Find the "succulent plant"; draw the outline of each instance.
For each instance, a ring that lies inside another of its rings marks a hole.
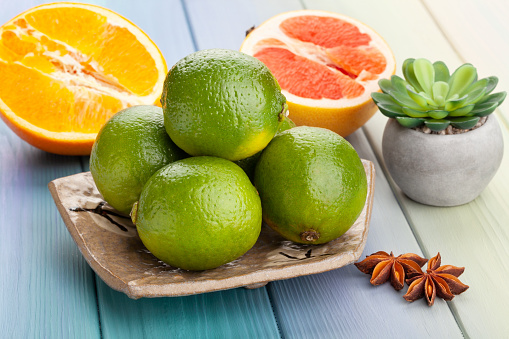
[[[433,63],[425,59],[410,59],[405,60],[402,68],[405,79],[395,75],[389,79],[380,79],[379,85],[383,93],[376,92],[372,94],[372,98],[382,113],[388,117],[395,118],[403,127],[412,128],[425,125],[433,131],[442,131],[450,125],[460,129],[469,129],[475,126],[481,117],[489,115],[502,103],[506,96],[506,92],[502,92],[490,94],[498,84],[498,78],[493,76],[477,80],[477,69],[468,63],[461,65],[451,76],[447,66],[441,60]]]

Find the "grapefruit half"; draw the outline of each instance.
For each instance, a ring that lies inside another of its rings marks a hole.
[[[370,96],[372,92],[379,91],[378,80],[382,78],[388,78],[395,73],[396,64],[394,56],[390,48],[383,38],[372,29],[359,21],[340,14],[317,10],[299,10],[280,14],[267,20],[248,34],[239,51],[254,56],[266,64],[280,84],[289,106],[289,116],[296,124],[328,128],[343,136],[347,136],[366,123],[377,110]]]

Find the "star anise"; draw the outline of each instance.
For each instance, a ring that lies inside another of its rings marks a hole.
[[[458,267],[450,265],[441,266],[441,257],[439,252],[435,257],[429,260],[426,272],[411,272],[405,282],[409,285],[408,291],[403,297],[408,301],[412,302],[425,296],[427,302],[429,306],[433,305],[436,296],[448,301],[452,300],[454,296],[462,293],[470,287],[462,283],[458,278],[464,271],[464,267]]]
[[[428,260],[412,253],[402,254],[395,258],[392,252],[389,254],[383,251],[379,251],[368,256],[362,261],[354,264],[361,271],[372,276],[370,280],[371,284],[378,285],[385,283],[390,278],[392,286],[398,291],[403,288],[406,274],[414,273],[422,272],[421,268],[426,262]]]

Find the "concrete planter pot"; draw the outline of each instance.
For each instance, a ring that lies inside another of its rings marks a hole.
[[[427,134],[403,127],[395,119],[389,119],[384,131],[382,146],[384,161],[394,181],[408,197],[420,203],[436,206],[454,206],[464,204],[473,200],[483,191],[495,174],[500,165],[503,154],[503,138],[496,116],[490,115],[485,124],[477,129],[462,134],[452,135],[435,135]]]

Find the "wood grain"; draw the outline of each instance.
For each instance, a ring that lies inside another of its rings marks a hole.
[[[0,127],[0,205],[2,209],[0,219],[0,338],[61,338],[70,337],[79,332],[83,338],[99,338],[99,331],[94,274],[77,249],[58,214],[56,207],[51,201],[46,185],[53,179],[83,171],[78,158],[52,155],[34,148],[23,141],[13,133],[2,123]]]
[[[289,337],[297,337],[312,338],[317,334],[323,337],[354,338],[388,337],[393,338],[422,337],[436,337],[461,338],[461,332],[445,302],[438,300],[431,311],[423,300],[410,304],[403,299],[404,290],[397,292],[388,284],[376,287],[369,284],[369,276],[359,271],[352,265],[344,268],[315,276],[303,277],[269,284],[269,292],[273,301],[282,332]],[[363,256],[382,250],[399,254],[411,252],[422,255],[421,251],[384,175],[377,172],[374,207],[372,214],[370,232]],[[375,162],[375,168],[380,168],[376,158],[370,149],[362,131],[358,131],[347,138],[362,157]]]
[[[100,303],[99,311],[101,315],[103,338],[254,338],[280,338],[275,319],[272,313],[270,304],[266,289],[262,288],[251,290],[240,288],[233,290],[209,293],[184,297],[145,299],[134,300],[119,292],[113,290],[102,282],[98,280],[98,287]]]
[[[242,288],[187,297],[133,300],[107,286],[93,274],[67,232],[46,186],[50,180],[88,169],[88,157],[64,157],[47,154],[26,144],[0,122],[0,203],[3,208],[0,221],[0,337],[17,338],[38,337],[59,338],[178,337],[287,338],[446,337],[503,337],[509,333],[508,310],[509,298],[504,282],[509,279],[509,183],[509,160],[507,146],[501,169],[481,196],[470,204],[452,208],[439,208],[420,205],[406,198],[386,174],[381,151],[381,140],[386,118],[377,113],[365,127],[348,138],[363,158],[373,161],[377,170],[376,185],[370,232],[364,255],[380,250],[398,253],[412,252],[430,257],[440,251],[444,263],[467,267],[461,279],[470,286],[469,290],[449,303],[437,300],[431,309],[421,300],[409,304],[387,284],[377,287],[370,286],[368,277],[352,266],[321,274],[271,283],[265,288],[247,290]],[[503,62],[509,50],[507,39],[509,27],[506,19],[509,8],[503,0],[483,1],[385,0],[344,1],[322,0],[259,0],[183,0],[132,2],[120,0],[94,0],[89,2],[107,7],[122,14],[145,30],[161,49],[169,66],[194,50],[216,47],[238,49],[244,38],[245,30],[281,12],[304,8],[329,10],[349,15],[366,23],[382,35],[393,49],[399,66],[407,57],[423,57],[445,61],[452,69],[467,61],[477,67],[481,76],[496,75],[500,78],[499,90],[508,90],[509,71]],[[51,1],[20,0],[1,2],[0,23],[35,5]],[[504,103],[497,114],[502,119],[505,144],[509,143],[509,103]]]
[[[471,286],[468,292],[454,299],[449,305],[464,335],[475,337],[499,337],[509,332],[509,323],[505,320],[509,314],[506,306],[509,301],[509,294],[503,292],[502,281],[509,279],[508,260],[509,236],[507,225],[509,218],[509,197],[508,176],[509,160],[506,147],[502,164],[497,174],[482,195],[470,204],[451,208],[435,208],[415,203],[402,194],[389,177],[389,181],[394,191],[403,212],[424,254],[428,257],[434,256],[439,250],[442,256],[443,263],[467,267],[461,279],[465,283]],[[435,2],[436,9],[430,14],[427,7],[416,1],[407,1],[395,0],[382,2],[376,1],[365,1],[364,5],[371,11],[363,11],[361,7],[350,3],[330,5],[328,1],[312,2],[329,9],[346,12],[375,28],[387,41],[392,48],[399,65],[408,57],[424,57],[434,60],[443,60],[454,69],[470,57],[457,54],[462,53],[455,44],[459,40],[471,54],[481,53],[474,38],[468,40],[465,35],[460,35],[457,41],[455,32],[451,30],[445,35],[444,26],[468,25],[469,21],[459,13],[473,12],[465,8],[472,5],[473,0],[465,4],[457,2],[455,7],[451,2],[440,2],[446,6],[445,10]],[[386,118],[377,113],[364,128],[369,141],[385,172],[381,150],[381,141]],[[470,28],[482,32],[492,30],[490,18],[497,16],[496,7],[483,5],[486,18],[477,12],[470,14],[481,18]],[[509,141],[507,128],[502,124],[505,145]],[[387,8],[392,8],[388,15],[381,18],[378,13],[386,13]],[[496,62],[497,55],[494,59],[486,59],[488,63]],[[441,17],[431,16],[442,10]],[[397,23],[393,25],[387,25],[387,21]],[[481,34],[487,39],[489,34]],[[491,74],[504,74],[505,71]],[[475,6],[481,6],[478,1]]]
[[[412,334],[418,337],[431,334],[436,336],[461,337],[461,333],[446,303],[438,303],[431,313],[425,303],[408,304],[402,297],[403,293],[394,292],[387,286],[375,288],[370,285],[368,277],[354,268],[349,267],[311,277],[303,277],[269,284],[269,291],[283,336],[288,337],[366,337],[384,335],[390,337],[401,337]],[[412,252],[420,253],[420,249],[404,216],[383,174],[377,173],[374,208],[372,216],[372,226],[364,254],[368,254],[380,250],[393,250],[398,253]],[[222,31],[221,37],[213,37],[208,27],[196,25],[192,29],[198,37],[202,33],[208,36],[207,44],[220,44],[231,39],[231,43],[220,47],[235,48],[233,41],[238,40],[238,47],[243,38],[227,38],[244,28],[245,23],[229,22],[229,30]],[[361,130],[349,138],[360,153],[364,157],[376,163],[377,159],[370,149]],[[214,17],[209,17],[209,22],[218,23],[228,20],[227,14],[217,13],[203,2],[199,6],[197,17],[203,13],[215,13]],[[230,12],[236,6],[236,11],[241,12],[248,6],[242,1],[234,4],[230,3]],[[257,25],[270,17],[273,13],[259,14]],[[296,3],[284,8],[277,8],[281,11],[299,9]],[[202,21],[194,18],[195,12],[189,10],[190,22],[197,23]],[[385,319],[398,319],[398,326],[394,326],[394,322]],[[360,4],[348,2],[350,6],[359,8]],[[248,13],[256,21],[255,10]]]

